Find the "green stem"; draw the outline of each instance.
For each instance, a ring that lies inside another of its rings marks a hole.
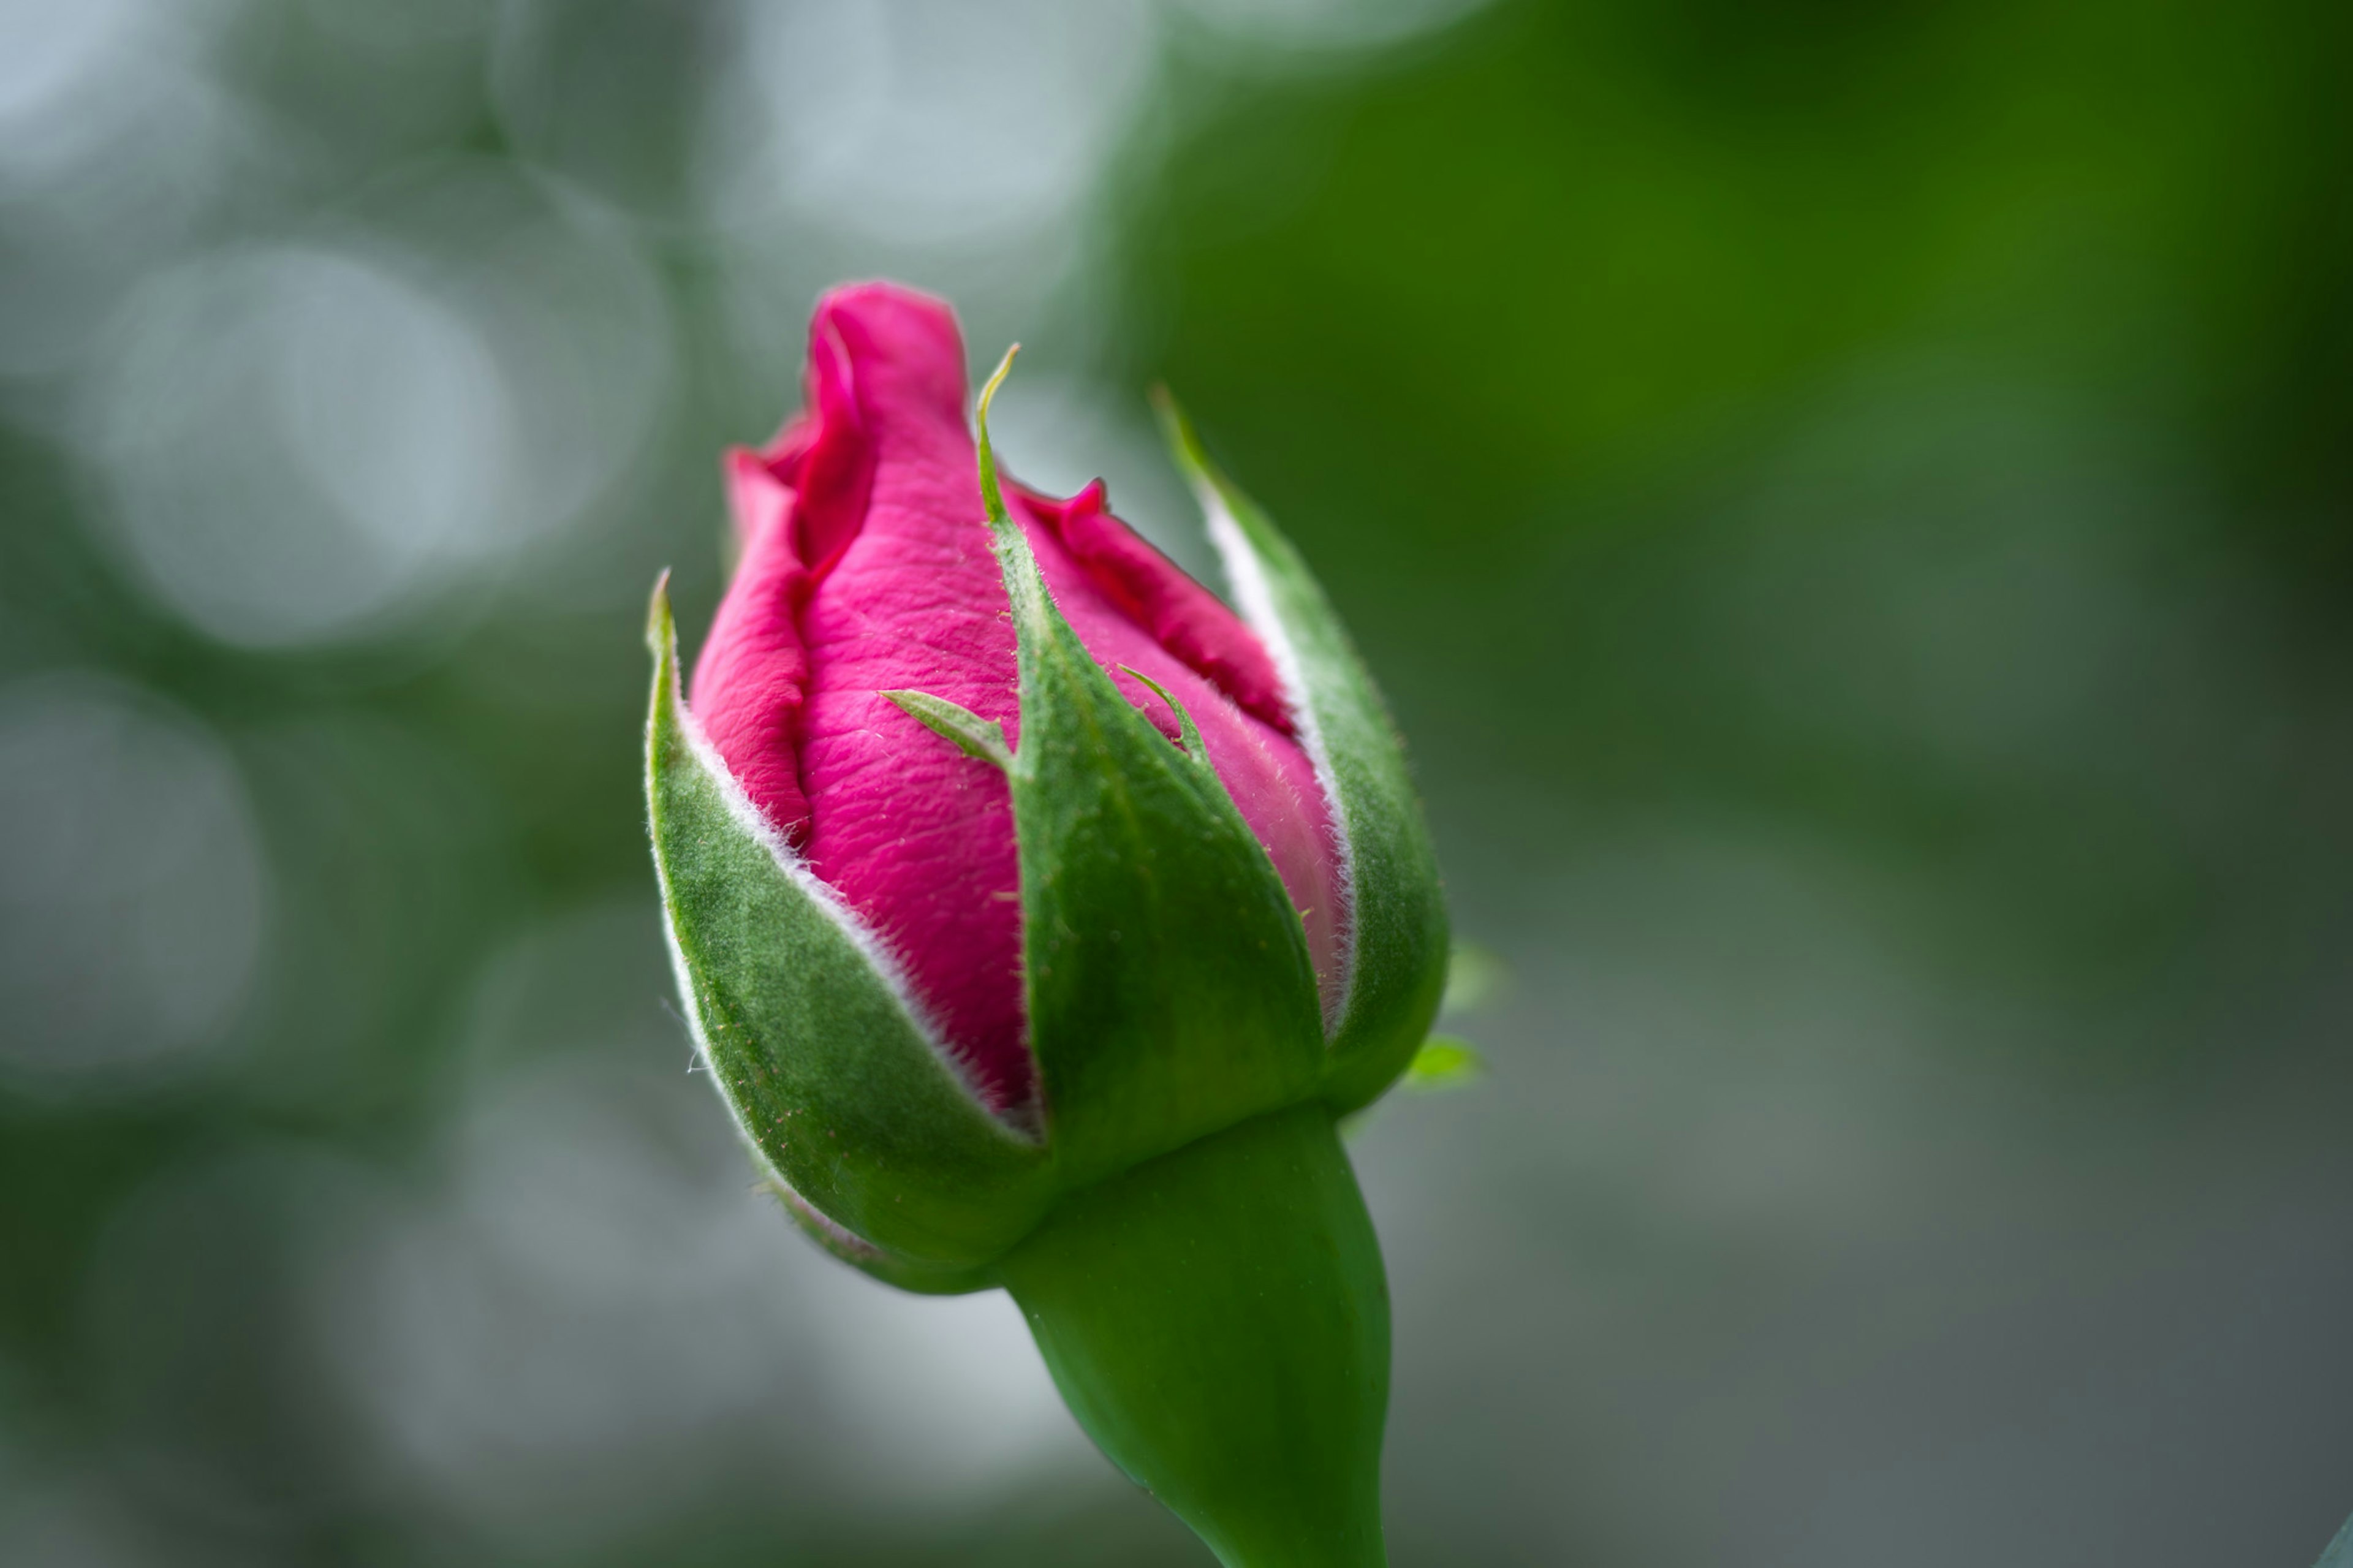
[[[1083,1427],[1111,1458],[1191,1526],[1229,1568],[1383,1568],[1377,1474],[1388,1378],[1389,1314],[1378,1245],[1327,1108],[1313,1104],[1252,1120],[1069,1197],[1000,1266],[1062,1394]]]

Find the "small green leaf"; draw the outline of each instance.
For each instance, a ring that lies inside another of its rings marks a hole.
[[[1008,770],[1014,760],[1000,723],[984,719],[957,704],[928,693],[911,690],[886,690],[879,693],[935,733],[953,742],[968,755]]]
[[[1484,1059],[1475,1046],[1458,1036],[1432,1035],[1421,1044],[1402,1079],[1407,1087],[1417,1089],[1441,1089],[1463,1087],[1484,1076],[1486,1069]]]
[[[1184,706],[1155,680],[1130,666],[1121,665],[1119,668],[1148,688],[1166,704],[1177,719],[1180,729],[1182,749],[1195,762],[1207,765],[1208,762],[1204,743],[1196,724]]]
[[[1511,976],[1502,959],[1487,948],[1458,939],[1451,949],[1447,976],[1440,1008],[1441,1017],[1480,1011],[1496,1001],[1507,987]]]

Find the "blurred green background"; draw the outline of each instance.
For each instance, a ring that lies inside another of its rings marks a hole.
[[[721,588],[720,448],[765,437],[796,405],[805,312],[828,281],[887,273],[953,296],[978,362],[1029,345],[1001,417],[1009,462],[1043,485],[1107,475],[1120,510],[1206,575],[1198,528],[1150,434],[1144,389],[1163,377],[1318,567],[1395,702],[1430,803],[1461,931],[1502,956],[1510,978],[1458,1026],[1488,1050],[1483,1084],[1388,1107],[1356,1146],[1393,1274],[1398,1356],[1388,1479],[1395,1560],[1409,1564],[2308,1564],[2353,1497],[2353,13],[2341,5],[1639,0],[8,0],[0,5],[0,1563],[34,1568],[163,1564],[1203,1564],[1207,1555],[1085,1447],[1003,1298],[901,1299],[816,1257],[762,1199],[670,1006],[637,786],[644,595],[667,563],[691,637]]]

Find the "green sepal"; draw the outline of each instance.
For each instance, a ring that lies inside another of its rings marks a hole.
[[[1042,1146],[987,1112],[924,1030],[881,949],[772,831],[693,728],[680,694],[675,635],[664,582],[655,588],[648,629],[655,669],[647,740],[647,798],[665,920],[698,1047],[736,1121],[783,1184],[849,1235],[913,1265],[955,1269],[986,1264],[1029,1230],[1052,1198],[1050,1162]]]
[[[1192,1527],[1229,1568],[1377,1568],[1385,1562],[1379,1515],[1379,1464],[1389,1369],[1388,1301],[1377,1242],[1326,1105],[1314,1102],[1242,1123],[1073,1195],[1000,1265],[1003,1279],[1029,1321],[1050,1372],[1081,1425],[1112,1460]]]
[[[1011,361],[1010,353],[978,399],[977,451],[981,486],[1018,644],[1020,737],[1008,774],[1020,864],[1028,1011],[1055,1162],[1067,1184],[1080,1186],[1249,1118],[1316,1095],[1324,1054],[1316,985],[1302,924],[1280,878],[1215,773],[1176,748],[1119,690],[1052,603],[1026,539],[1005,508],[987,429],[987,407]]]
[[[987,721],[948,700],[914,690],[888,690],[878,693],[937,734],[953,742],[969,756],[1008,770],[1012,764],[1012,754],[999,721]]]
[[[1189,713],[1179,700],[1149,676],[1129,666],[1120,665],[1120,669],[1145,686],[1167,706],[1178,721],[1180,732],[1180,747],[1190,760],[1201,766],[1211,766],[1201,734]]]
[[[1328,1098],[1345,1110],[1376,1099],[1407,1068],[1433,1019],[1444,982],[1449,942],[1442,889],[1429,835],[1395,727],[1343,624],[1297,551],[1256,505],[1212,464],[1175,400],[1160,388],[1155,395],[1175,458],[1197,492],[1242,615],[1266,643],[1292,698],[1303,741],[1324,786],[1345,842],[1344,872],[1350,902],[1350,950],[1343,999],[1331,1028]]]
[[[913,1293],[938,1295],[964,1294],[997,1287],[1001,1283],[992,1268],[924,1263],[888,1251],[839,1226],[779,1180],[772,1178],[765,1184],[779,1202],[797,1228],[832,1257],[887,1284]]]

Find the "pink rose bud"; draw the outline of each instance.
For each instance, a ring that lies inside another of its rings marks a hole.
[[[1429,843],[1389,721],[1336,617],[1295,550],[1206,459],[1173,407],[1164,410],[1226,566],[1239,616],[1110,514],[1100,482],[1061,500],[1000,480],[987,428],[992,378],[968,432],[963,346],[947,306],[899,287],[869,283],[828,294],[812,321],[806,411],[765,451],[732,453],[727,469],[743,556],[683,700],[666,594],[656,590],[647,785],[657,872],[688,1019],[719,1089],[797,1222],[838,1258],[911,1290],[1010,1289],[1074,1414],[1106,1453],[1193,1526],[1229,1565],[1382,1563],[1377,1482],[1388,1377],[1388,1305],[1378,1248],[1335,1125],[1393,1083],[1423,1044],[1445,973],[1446,920]]]
[[[805,411],[766,449],[729,454],[729,490],[744,555],[695,668],[691,708],[744,794],[899,961],[950,1051],[990,1110],[1034,1124],[1038,1092],[1021,988],[1019,879],[1009,793],[1001,772],[935,736],[881,693],[914,688],[956,702],[1019,742],[1016,638],[978,489],[961,336],[945,303],[893,285],[837,289],[820,302],[811,327]],[[1175,742],[1176,715],[1137,676],[1147,677],[1190,710],[1217,772],[1303,915],[1324,1009],[1334,1006],[1345,963],[1343,886],[1330,811],[1264,645],[1230,610],[1109,512],[1100,481],[1063,501],[1013,485],[1007,496],[1060,611],[1126,698]]]

